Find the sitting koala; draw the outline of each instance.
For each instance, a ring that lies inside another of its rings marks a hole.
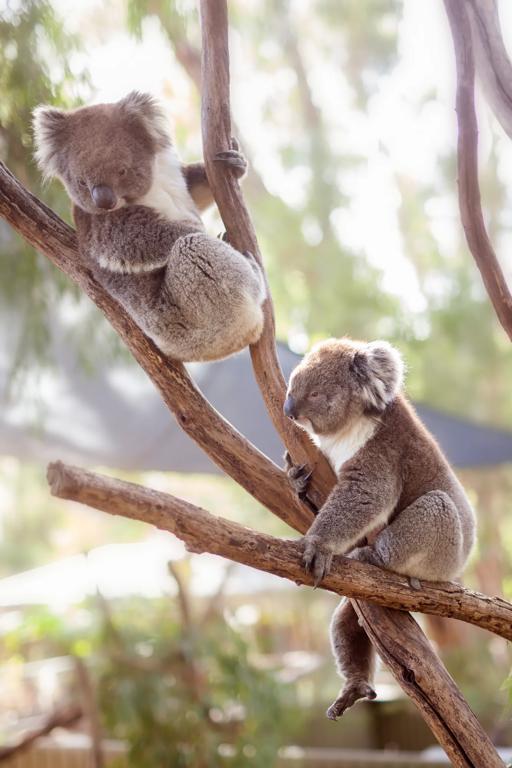
[[[304,538],[304,563],[319,584],[329,571],[334,555],[351,552],[353,558],[412,577],[411,586],[420,587],[418,579],[438,581],[452,579],[460,575],[471,551],[475,536],[475,517],[464,491],[440,449],[402,394],[403,364],[399,353],[385,341],[363,343],[344,338],[327,340],[315,346],[292,373],[284,406],[285,414],[308,432],[329,461],[337,475],[337,482]],[[339,671],[345,678],[345,687],[327,712],[328,718],[335,719],[360,698],[375,698],[372,681],[375,654],[350,602],[344,599],[337,609],[331,622],[331,642]],[[288,474],[298,492],[305,494],[308,474],[307,467],[295,467],[288,465]]]
[[[199,213],[213,201],[203,164],[182,166],[172,144],[162,112],[150,95],[133,92],[119,102],[81,108],[68,112],[49,107],[37,107],[34,122],[38,161],[46,177],[57,176],[63,183],[72,201],[80,253],[89,264],[97,280],[116,298],[142,329],[165,354],[182,361],[201,361],[218,359],[238,351],[259,338],[263,327],[262,305],[266,295],[265,282],[261,269],[252,255],[239,253],[227,243],[206,235]],[[246,172],[246,160],[236,147],[216,156],[240,177]]]

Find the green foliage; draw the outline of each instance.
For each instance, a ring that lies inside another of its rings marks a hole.
[[[80,41],[66,32],[51,3],[46,0],[21,0],[16,3],[6,3],[0,11],[0,91],[2,95],[0,106],[0,157],[25,185],[61,215],[69,220],[69,202],[63,190],[56,183],[43,190],[40,174],[33,159],[32,112],[35,106],[46,103],[67,107],[80,104],[80,93],[88,93],[88,77],[79,67],[74,56],[80,49]],[[52,310],[66,295],[75,303],[82,300],[73,284],[30,247],[4,223],[0,221],[0,300],[5,313],[4,322],[14,322],[17,332],[11,336],[11,376],[20,371],[27,362],[48,362],[49,328]]]
[[[204,614],[193,616],[178,609],[190,597],[183,593],[178,601],[131,599],[108,604],[101,598],[88,605],[78,606],[59,616],[46,609],[30,609],[17,630],[9,632],[4,644],[7,653],[28,660],[66,654],[81,657],[86,661],[98,693],[98,702],[106,734],[126,741],[129,745],[128,764],[131,768],[154,766],[174,768],[218,766],[220,754],[229,757],[228,765],[236,767],[271,768],[276,759],[278,747],[285,742],[297,717],[292,690],[277,681],[273,673],[259,668],[252,659],[247,641],[237,629],[209,606]]]

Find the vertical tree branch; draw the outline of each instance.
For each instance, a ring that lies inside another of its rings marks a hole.
[[[456,108],[458,128],[458,142],[457,153],[459,204],[461,218],[469,248],[480,271],[485,287],[501,325],[512,341],[512,296],[486,230],[482,212],[478,172],[478,128],[474,102],[475,70],[471,29],[466,3],[461,0],[444,0],[452,35],[455,53],[457,78]]]
[[[252,252],[263,266],[255,232],[238,183],[233,175],[226,173],[214,162],[217,152],[225,150],[231,146],[231,121],[229,91],[229,61],[227,3],[223,0],[200,0],[202,35],[202,125],[205,163],[209,182],[231,243],[239,250]],[[308,494],[318,509],[325,499],[325,489],[332,486],[334,479],[333,471],[305,434],[284,417],[282,410],[286,386],[277,356],[275,344],[275,325],[272,301],[269,293],[265,306],[265,326],[261,339],[250,348],[255,375],[273,423],[295,461],[299,463],[308,462],[315,470]]]

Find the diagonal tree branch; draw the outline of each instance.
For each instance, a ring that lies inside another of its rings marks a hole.
[[[118,514],[153,524],[178,536],[192,552],[209,552],[292,580],[299,584],[311,584],[311,578],[304,573],[300,563],[301,549],[297,541],[285,541],[254,532],[238,524],[219,518],[181,499],[127,482],[109,478],[58,462],[49,467],[48,477],[52,493],[56,496],[84,503],[111,514]],[[397,678],[402,682],[456,766],[503,766],[492,744],[422,633],[410,616],[394,611],[383,611],[365,603],[357,603],[357,610],[368,633]],[[464,590],[457,584],[423,584],[420,591],[410,589],[406,580],[390,573],[343,558],[338,558],[337,566],[322,586],[336,593],[368,599],[401,609],[419,609],[462,619],[489,629],[509,639],[512,635],[512,606],[499,598],[492,599]],[[406,633],[409,642],[403,644],[403,622],[411,624],[412,630]]]
[[[313,580],[303,569],[301,561],[302,550],[298,540],[284,540],[254,531],[234,522],[218,517],[195,505],[172,495],[58,462],[48,465],[48,480],[52,494],[57,497],[82,503],[113,515],[119,515],[144,522],[170,532],[185,542],[188,550],[197,553],[207,552],[293,581],[298,584],[313,585]],[[411,588],[407,579],[396,574],[343,557],[337,557],[334,570],[322,583],[322,587],[338,594],[360,599],[402,611],[416,611],[459,619],[492,632],[508,640],[512,640],[512,604],[498,597],[493,598],[465,589],[460,584],[423,582],[420,590]]]
[[[356,610],[365,629],[382,658],[392,671],[396,679],[408,679],[408,695],[414,702],[455,766],[473,766],[477,768],[504,768],[504,764],[498,755],[489,737],[481,727],[476,717],[465,701],[460,691],[442,664],[422,631],[407,632],[408,636],[414,638],[412,642],[395,647],[388,642],[382,643],[382,637],[402,637],[404,623],[417,626],[415,621],[410,615],[392,611],[382,611],[367,603],[357,603]]]
[[[185,432],[203,448],[218,466],[271,511],[293,527],[305,532],[309,525],[309,509],[300,503],[286,482],[284,473],[245,438],[207,402],[190,378],[184,366],[165,357],[143,333],[122,308],[94,279],[79,257],[74,231],[32,194],[28,192],[0,161],[0,215],[30,243],[46,256],[75,282],[98,306],[124,341],[138,362],[158,388],[165,402]]]
[[[27,732],[14,744],[6,746],[0,746],[0,762],[5,761],[9,761],[9,765],[18,764],[16,758],[24,752],[32,747],[38,739],[49,734],[56,728],[68,728],[76,724],[83,716],[82,709],[76,705],[69,705],[56,710],[43,718],[40,724]]]
[[[512,341],[512,296],[486,230],[482,211],[478,172],[478,128],[474,100],[475,70],[471,29],[466,3],[459,0],[444,0],[452,34],[455,53],[457,77],[456,107],[458,127],[458,145],[457,150],[459,205],[461,218],[469,248],[480,271],[485,287],[501,325]]]

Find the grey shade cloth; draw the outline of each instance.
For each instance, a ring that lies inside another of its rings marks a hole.
[[[157,470],[196,473],[220,472],[202,451],[181,430],[163,404],[158,393],[142,371],[135,365],[115,363],[87,375],[64,339],[57,330],[55,344],[58,362],[57,369],[33,383],[31,397],[20,395],[3,401],[0,416],[0,453],[38,462],[44,462],[57,459],[87,465],[99,465],[125,470]],[[283,447],[273,428],[253,376],[248,351],[218,363],[190,365],[189,369],[196,383],[209,400],[240,432],[277,463],[281,464]],[[479,425],[420,404],[416,404],[420,416],[439,442],[451,462],[458,468],[489,466],[512,461],[512,432]],[[301,358],[280,343],[278,353],[286,378]]]

